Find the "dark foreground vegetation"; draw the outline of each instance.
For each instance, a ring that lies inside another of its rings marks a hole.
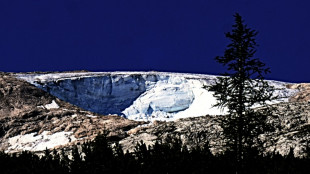
[[[92,142],[88,142],[80,146],[79,151],[77,146],[73,146],[72,157],[67,156],[64,151],[46,151],[44,156],[40,157],[30,152],[24,152],[19,155],[13,154],[0,153],[0,170],[2,174],[13,173],[31,174],[66,173],[111,173],[115,174],[120,173],[146,173],[150,174],[173,173],[235,173],[234,153],[228,151],[223,155],[212,155],[207,146],[203,148],[198,147],[190,150],[182,146],[179,140],[174,140],[169,143],[162,143],[158,142],[149,148],[143,143],[137,144],[134,152],[130,153],[124,153],[119,145],[111,145],[105,135],[100,135]],[[292,151],[288,156],[283,156],[276,154],[271,154],[267,156],[263,156],[254,151],[244,160],[245,162],[243,168],[243,173],[261,173],[265,174],[290,173],[309,173],[310,169],[310,158],[294,158]]]

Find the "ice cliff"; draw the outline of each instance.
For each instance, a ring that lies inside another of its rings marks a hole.
[[[220,110],[211,106],[217,102],[210,92],[203,87],[209,85],[217,77],[210,75],[173,73],[155,72],[80,72],[78,73],[60,73],[38,74],[18,74],[17,77],[25,80],[55,96],[63,100],[87,110],[105,115],[112,114],[122,115],[127,118],[135,120],[174,120],[180,118],[208,115],[216,115],[225,113],[225,110]],[[275,94],[283,97],[282,101],[293,95],[297,91],[286,88],[287,83],[275,81],[268,81],[279,89]]]

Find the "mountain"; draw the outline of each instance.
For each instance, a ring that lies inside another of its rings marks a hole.
[[[195,145],[201,145],[208,142],[213,153],[220,153],[224,150],[221,144],[223,143],[221,129],[215,119],[225,116],[226,111],[211,107],[216,103],[215,97],[204,87],[213,83],[216,77],[212,75],[154,72],[67,72],[61,73],[51,72],[49,73],[1,73],[0,127],[1,149],[10,152],[14,152],[24,150],[41,151],[47,148],[60,148],[92,139],[100,132],[105,130],[109,131],[109,137],[115,141],[119,141],[125,150],[132,150],[133,146],[142,140],[147,144],[152,144],[159,139],[165,141],[174,137],[180,138],[185,145],[190,148]],[[310,107],[308,103],[310,96],[310,84],[296,84],[269,80],[268,83],[276,87],[275,96],[280,96],[278,100],[270,102],[270,106],[278,108],[274,117],[270,118],[277,130],[266,135],[262,135],[266,148],[266,152],[277,151],[285,155],[292,147],[297,156],[301,156],[308,140],[308,121],[310,117]],[[256,109],[261,109],[258,105]]]
[[[211,84],[215,80],[216,76],[209,75],[155,72],[82,72],[80,73],[59,73],[37,74],[18,74],[17,77],[23,79],[32,84],[63,100],[87,110],[105,115],[112,114],[120,115],[132,120],[142,120],[146,121],[161,120],[171,121],[181,118],[209,115],[220,115],[226,112],[212,107],[216,102],[216,100],[211,93],[203,87]],[[273,102],[279,102],[286,101],[298,91],[296,90],[287,88],[288,83],[276,81],[269,81],[269,83],[277,88],[275,95],[281,96],[280,100]]]
[[[99,133],[105,130],[110,132],[109,136],[120,139],[127,136],[126,131],[139,125],[145,124],[145,122],[132,121],[118,116],[104,116],[85,110],[59,99],[21,79],[17,79],[14,75],[6,73],[1,73],[0,76],[0,137],[0,149],[9,152],[16,152],[24,150],[37,151],[42,151],[48,148],[57,148],[93,139]]]

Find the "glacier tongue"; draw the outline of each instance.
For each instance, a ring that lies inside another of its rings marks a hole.
[[[169,80],[159,81],[150,89],[137,98],[130,107],[126,108],[122,113],[130,119],[139,120],[147,120],[151,117],[158,119],[161,117],[163,117],[160,119],[169,118],[174,115],[174,113],[188,109],[192,103],[195,97],[191,88],[186,82],[186,79],[176,78],[169,78]]]
[[[204,85],[207,85],[207,81],[194,79],[188,79],[180,77],[175,77],[171,76],[168,80],[163,81],[159,81],[149,90],[144,93],[138,98],[133,103],[130,107],[126,108],[122,113],[130,119],[137,120],[174,120],[180,118],[199,116],[207,115],[208,114],[217,115],[227,113],[211,106],[215,105],[217,100],[213,97],[212,93],[203,88]]]
[[[206,114],[215,115],[224,114],[228,111],[211,107],[216,103],[216,99],[213,97],[212,92],[207,91],[203,86],[211,84],[214,80],[216,76],[209,75],[153,72],[86,72],[82,73],[61,73],[39,74],[18,74],[17,77],[25,80],[45,90],[55,96],[63,100],[76,105],[84,109],[102,114],[114,114],[123,115],[129,119],[138,120],[174,120],[180,118],[199,116],[208,115]],[[280,89],[275,93],[281,96],[285,99],[293,94],[297,91],[285,88],[286,83],[274,81],[270,81],[270,83]]]

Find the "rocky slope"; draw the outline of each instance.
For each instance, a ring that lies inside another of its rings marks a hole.
[[[126,137],[127,135],[126,131],[137,126],[146,123],[128,120],[118,116],[102,116],[82,109],[58,99],[44,91],[22,80],[18,79],[11,75],[6,73],[1,73],[0,76],[0,137],[0,150],[4,150],[8,152],[12,152],[24,150],[38,151],[45,150],[45,148],[55,148],[70,144],[75,144],[88,139],[92,139],[100,132],[106,130],[110,132],[109,136],[115,139],[121,139]]]
[[[309,102],[310,100],[310,84],[308,83],[301,83],[299,84],[289,84],[286,86],[290,89],[296,89],[300,92],[298,92],[294,95],[290,97],[289,101],[294,102]]]
[[[157,141],[169,142],[174,139],[180,139],[184,145],[190,148],[197,146],[203,146],[207,143],[214,154],[221,153],[226,150],[222,146],[226,143],[220,126],[217,118],[224,116],[212,116],[208,115],[206,116],[180,119],[173,122],[163,122],[157,121],[148,126],[135,128],[128,132],[132,135],[120,141],[125,150],[134,151],[134,145],[142,141],[148,145],[152,145]],[[275,131],[269,133],[261,136],[261,141],[264,142],[265,152],[266,153],[278,152],[283,155],[288,154],[291,147],[294,151],[295,156],[303,156],[310,139],[310,105],[306,102],[288,102],[286,103],[282,103],[271,105],[275,110],[272,117],[269,117],[269,122],[276,128]]]
[[[9,152],[14,152],[24,150],[40,151],[46,148],[59,148],[82,142],[93,138],[101,131],[108,129],[110,138],[118,142],[127,150],[132,151],[135,145],[142,140],[149,145],[157,141],[170,141],[175,138],[179,138],[189,148],[197,145],[201,146],[208,142],[213,153],[220,153],[225,150],[223,146],[224,142],[220,127],[217,121],[218,117],[223,117],[223,112],[210,106],[216,102],[211,93],[202,87],[211,83],[216,76],[189,74],[166,73],[152,72],[121,72],[109,73],[73,72],[68,73],[42,73],[16,74],[0,73],[0,143],[0,149]],[[266,152],[278,151],[282,154],[286,154],[290,148],[293,148],[296,156],[302,156],[309,138],[309,128],[310,107],[308,103],[310,94],[310,84],[292,84],[274,81],[268,81],[277,88],[275,95],[279,95],[283,99],[274,102],[272,106],[276,108],[275,117],[271,117],[271,121],[277,129],[261,137],[265,144]],[[103,116],[90,111],[109,114],[114,113],[122,115],[128,118],[117,116]],[[152,120],[152,122],[134,121],[135,120]]]
[[[162,120],[171,121],[181,118],[208,115],[218,115],[225,114],[225,109],[224,111],[211,107],[217,102],[211,93],[204,87],[209,85],[214,82],[216,76],[197,74],[168,73],[158,72],[81,72],[79,73],[74,73],[16,74],[18,78],[23,79],[31,83],[53,95],[63,100],[90,111],[106,115],[111,114],[122,115],[129,119],[149,121],[156,120]],[[277,88],[275,94],[283,99],[274,102],[286,101],[298,90],[286,87],[287,83],[275,81],[269,81],[269,83]]]

